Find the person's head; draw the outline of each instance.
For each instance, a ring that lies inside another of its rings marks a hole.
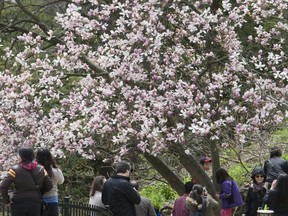
[[[33,162],[33,161],[35,157],[35,156],[34,152],[32,148],[24,147],[23,147],[19,149],[18,153],[21,161],[20,162],[25,164],[29,164],[29,163]]]
[[[285,206],[285,208],[288,204],[288,175],[280,175],[277,180],[275,190],[277,194],[276,198],[277,200],[275,201],[281,205],[281,206]]]
[[[194,184],[190,181],[186,182],[184,186],[185,188],[185,193],[188,194],[190,193],[192,189]]]
[[[215,176],[216,174],[216,180],[218,184],[222,184],[225,180],[231,180],[233,179],[224,168],[219,168],[221,169],[217,170]]]
[[[261,183],[265,182],[266,178],[266,176],[263,169],[261,168],[255,168],[252,172],[251,179],[252,177],[253,182],[257,184],[261,184]]]
[[[106,181],[106,180],[105,176],[102,175],[94,177],[94,179],[91,186],[90,192],[90,196],[94,196],[95,192],[97,191],[102,192],[103,186]]]
[[[137,181],[135,180],[131,180],[130,182],[133,188],[135,188],[138,192],[139,188],[139,185]]]
[[[132,167],[129,162],[125,161],[120,161],[116,163],[115,168],[115,172],[118,174],[122,175],[129,176],[133,171]]]
[[[205,191],[203,186],[199,184],[195,184],[192,188],[191,195],[194,200],[197,200],[195,201],[199,204],[202,204],[202,199],[203,201],[202,196],[203,196]]]
[[[281,157],[282,156],[282,152],[280,148],[277,146],[275,146],[271,148],[270,151],[270,158],[277,157]]]
[[[212,161],[212,159],[206,156],[202,156],[201,158],[200,156],[199,162],[202,167],[205,171],[208,171],[210,168]]]
[[[40,148],[36,153],[36,158],[37,162],[43,166],[48,173],[51,178],[52,174],[53,176],[52,167],[57,168],[57,167],[56,163],[51,153],[48,149],[44,148]]]

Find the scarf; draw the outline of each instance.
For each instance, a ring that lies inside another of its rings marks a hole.
[[[27,164],[25,163],[20,163],[20,167],[21,166],[26,169],[28,170],[32,170],[37,167],[38,163],[35,161],[32,162]]]
[[[265,182],[263,182],[259,184],[255,183],[252,184],[253,192],[257,192],[263,189],[264,183]]]

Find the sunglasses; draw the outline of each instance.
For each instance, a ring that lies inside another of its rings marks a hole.
[[[262,175],[255,175],[255,178],[264,178],[264,176]]]

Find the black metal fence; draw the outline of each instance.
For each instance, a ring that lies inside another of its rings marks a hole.
[[[93,206],[79,202],[71,201],[69,197],[65,197],[63,200],[59,202],[59,209],[60,215],[58,216],[111,216],[107,209],[102,208],[95,206]],[[10,209],[2,204],[1,200],[0,202],[0,216],[11,216]]]

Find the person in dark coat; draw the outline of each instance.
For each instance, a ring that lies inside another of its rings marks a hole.
[[[116,216],[136,216],[135,205],[140,203],[141,199],[139,194],[131,185],[129,176],[132,171],[131,166],[127,161],[121,161],[116,164],[115,169],[116,174],[110,177],[104,184],[102,195],[102,201],[105,205],[109,206],[109,210]]]
[[[284,175],[286,176],[279,176],[279,178],[278,179],[273,181],[269,193],[266,193],[266,194],[263,199],[263,202],[268,205],[269,210],[273,210],[274,212],[273,216],[287,216],[288,214],[288,175]]]
[[[245,200],[246,204],[246,207],[245,216],[257,216],[257,212],[258,208],[262,208],[263,206],[263,200],[264,196],[266,193],[265,182],[266,176],[262,168],[256,168],[252,171],[252,175],[251,177],[253,181],[248,190],[248,192]]]
[[[0,189],[3,200],[3,203],[11,207],[11,212],[12,216],[40,216],[41,212],[41,201],[42,199],[41,192],[43,193],[47,192],[51,190],[53,186],[52,181],[44,167],[40,165],[34,160],[35,156],[33,150],[30,148],[20,148],[19,151],[20,163],[12,168],[10,168],[6,176],[0,185]],[[14,189],[12,199],[10,197],[8,193],[12,186],[14,186]],[[36,181],[35,184],[34,177]]]
[[[282,153],[282,152],[280,148],[276,146],[275,146],[271,148],[270,153],[270,159],[265,161],[264,164],[264,172],[267,178],[266,179],[267,182],[271,184],[271,183],[279,177],[279,175],[287,175],[288,173],[288,162],[282,158],[281,159]]]
[[[141,197],[141,201],[139,205],[135,205],[136,213],[137,216],[156,216],[155,208],[154,207],[150,200],[146,197],[142,196],[139,197]],[[139,191],[139,185],[137,181],[133,180],[131,182],[132,187]]]

